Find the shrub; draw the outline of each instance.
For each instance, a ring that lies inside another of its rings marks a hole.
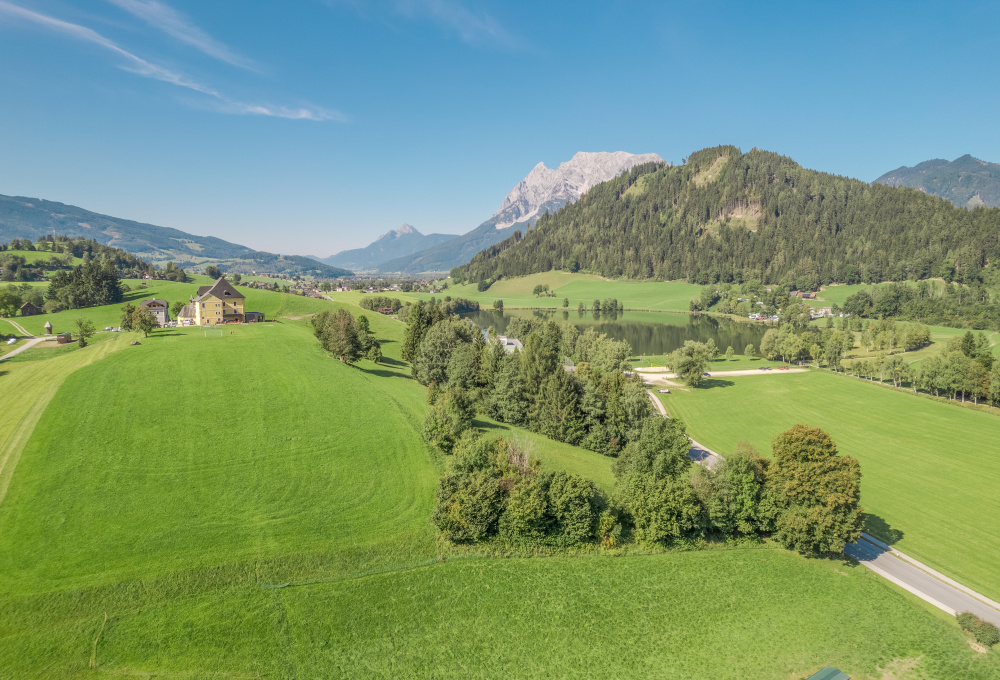
[[[962,629],[970,633],[975,639],[979,643],[987,647],[991,647],[996,644],[1000,643],[1000,630],[993,624],[983,620],[971,612],[962,612],[956,615],[956,619]]]
[[[474,472],[469,474],[444,476],[441,480],[441,488],[437,496],[437,503],[432,519],[433,523],[451,540],[458,542],[471,542],[480,540],[495,532],[498,520],[504,508],[505,496],[497,478],[482,473]]]

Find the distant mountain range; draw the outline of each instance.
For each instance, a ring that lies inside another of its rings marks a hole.
[[[129,252],[151,263],[163,264],[171,259],[184,269],[198,269],[213,264],[227,271],[250,273],[254,271],[292,275],[312,275],[331,278],[352,274],[347,270],[330,266],[303,256],[279,255],[256,250],[216,238],[193,235],[179,230],[102,215],[78,207],[40,199],[0,195],[0,243],[16,238],[29,238],[33,240],[45,235],[83,236]]]
[[[788,157],[758,149],[745,153],[733,146],[702,149],[677,168],[647,163],[593,188],[577,201],[550,215],[543,215],[531,230],[484,250],[450,273],[456,282],[492,283],[500,279],[554,270],[581,271],[613,278],[683,280],[702,285],[734,281],[784,283],[804,289],[832,282],[856,283],[921,279],[938,276],[973,282],[1000,257],[996,236],[1000,231],[1000,208],[965,210],[942,198],[917,191],[846,178],[803,168]]]
[[[388,232],[366,247],[357,249],[347,250],[325,258],[313,257],[318,261],[328,265],[353,270],[376,270],[380,264],[396,258],[409,256],[420,251],[439,245],[455,238],[455,234],[423,234],[409,224],[404,224],[397,229]]]
[[[547,212],[555,212],[567,204],[576,201],[593,186],[609,180],[638,165],[649,163],[665,163],[656,153],[637,155],[619,151],[615,152],[580,152],[553,170],[540,163],[506,195],[498,211],[475,229],[465,234],[377,263],[373,266],[380,272],[413,274],[425,272],[443,272],[467,262],[477,253],[506,239],[518,230],[524,231],[536,222],[539,217]],[[392,233],[391,231],[367,248],[372,248]],[[345,261],[338,261],[339,266],[348,266]],[[326,258],[324,262],[332,262],[334,258]]]
[[[902,186],[914,188],[949,200],[957,206],[970,208],[978,206],[1000,207],[1000,164],[985,162],[967,154],[949,162],[943,159],[928,160],[912,167],[904,166],[883,175],[874,181],[892,186]]]

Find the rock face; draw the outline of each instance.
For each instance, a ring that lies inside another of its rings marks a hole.
[[[547,210],[553,212],[568,203],[574,202],[594,185],[607,181],[637,165],[652,162],[662,163],[663,159],[655,153],[637,155],[618,151],[614,152],[579,152],[553,170],[540,163],[507,194],[500,208],[492,217],[495,229],[504,229],[518,223],[532,223]]]
[[[344,267],[353,270],[375,270],[383,263],[394,258],[404,257],[455,238],[455,234],[433,234],[425,235],[409,224],[404,224],[397,229],[389,231],[364,248],[343,251],[327,258],[314,258],[323,263],[335,267]],[[340,263],[351,262],[349,267]]]
[[[935,159],[923,162],[911,167],[904,166],[889,172],[876,179],[875,182],[895,186],[903,186],[917,189],[949,200],[960,207],[972,208],[980,205],[994,207],[1000,206],[1000,164],[985,162],[967,154],[952,161],[941,159]]]
[[[528,229],[545,211],[553,212],[577,200],[593,186],[609,180],[639,164],[664,161],[655,153],[637,155],[619,151],[615,152],[580,152],[553,170],[540,163],[508,193],[497,212],[474,230],[422,251],[382,263],[378,271],[387,272],[417,273],[435,271],[446,271],[469,261],[477,252],[503,241],[519,229]]]

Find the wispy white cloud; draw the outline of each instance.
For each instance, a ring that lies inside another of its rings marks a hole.
[[[441,28],[458,36],[461,41],[469,45],[479,47],[490,46],[514,49],[522,47],[519,40],[502,26],[500,22],[486,12],[475,12],[467,8],[461,0],[382,0],[378,2],[361,2],[357,0],[326,0],[327,5],[349,7],[365,18],[380,13],[401,16],[409,20],[425,19],[433,22]]]
[[[112,4],[142,20],[151,26],[192,47],[211,57],[232,65],[248,69],[257,69],[252,61],[233,52],[230,48],[211,37],[182,14],[171,7],[156,0],[107,0]]]
[[[411,18],[426,16],[441,26],[456,33],[463,42],[472,45],[492,44],[507,47],[516,47],[517,40],[495,19],[485,12],[474,13],[457,0],[396,0],[396,9],[402,14]]]
[[[96,45],[121,57],[126,62],[120,67],[126,71],[194,91],[212,98],[215,103],[214,109],[222,112],[245,115],[256,115],[297,120],[328,121],[346,122],[347,118],[341,112],[316,107],[300,108],[248,103],[228,97],[215,89],[179,73],[146,60],[123,48],[113,41],[85,26],[68,22],[21,7],[4,0],[0,0],[0,21],[5,17],[23,20],[69,37]]]

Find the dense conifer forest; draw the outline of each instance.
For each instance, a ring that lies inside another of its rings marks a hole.
[[[735,282],[792,283],[802,290],[832,282],[869,283],[938,277],[970,284],[982,280],[984,269],[1000,255],[1000,208],[960,209],[945,200],[912,189],[873,184],[803,168],[789,158],[757,149],[744,153],[729,145],[698,151],[679,167],[646,164],[594,188],[575,203],[540,219],[534,228],[478,253],[471,262],[451,271],[456,281],[482,282],[556,269],[587,271],[611,277],[691,281],[700,284]]]

